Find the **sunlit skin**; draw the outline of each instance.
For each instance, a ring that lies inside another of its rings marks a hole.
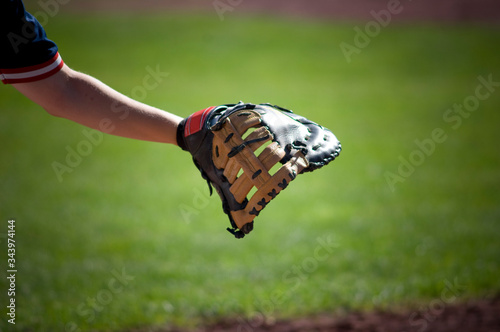
[[[42,107],[53,116],[65,118],[91,128],[113,135],[148,141],[165,143],[176,144],[176,133],[177,127],[182,118],[178,116],[134,100],[114,90],[100,81],[92,77],[74,70],[64,65],[59,72],[47,78],[33,82],[12,84],[21,93]]]

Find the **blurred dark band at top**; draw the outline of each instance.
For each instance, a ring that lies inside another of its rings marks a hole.
[[[217,7],[221,10],[225,10],[227,14],[236,15],[256,14],[285,16],[300,18],[318,18],[326,20],[353,21],[365,21],[373,19],[373,13],[395,6],[403,9],[397,14],[392,16],[391,22],[477,22],[500,23],[500,0],[354,0],[197,0],[87,0],[83,1],[73,0],[24,0],[28,8],[48,6],[57,3],[63,11],[72,12],[124,12],[128,11],[141,12],[176,11],[188,11],[209,12],[216,14]]]

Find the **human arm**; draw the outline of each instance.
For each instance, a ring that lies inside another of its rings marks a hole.
[[[93,77],[73,70],[65,65],[57,73],[47,78],[33,82],[12,84],[20,92],[43,108],[51,115],[68,119],[91,128],[114,135],[136,139],[157,142],[176,144],[176,132],[178,124],[182,119],[178,116],[144,104],[128,97],[116,91]]]
[[[47,37],[44,29],[34,16],[27,12],[21,0],[0,1],[0,69],[0,78],[3,83],[12,85],[24,95],[41,106],[52,115],[65,118],[95,129],[115,135],[144,140],[176,144],[176,128],[181,118],[131,99],[117,92],[93,77],[77,72],[66,66],[58,52],[58,46]]]

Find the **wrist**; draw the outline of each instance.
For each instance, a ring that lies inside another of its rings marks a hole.
[[[184,131],[186,120],[187,119],[184,119],[180,121],[177,127],[176,136],[177,145],[183,150],[186,151],[188,150],[185,142],[184,135]]]

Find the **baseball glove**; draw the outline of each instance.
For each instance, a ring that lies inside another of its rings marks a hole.
[[[268,104],[247,104],[241,102],[237,104],[229,104],[206,108],[181,121],[177,133],[177,142],[182,149],[191,152],[195,164],[200,171],[203,178],[208,182],[211,195],[213,185],[222,200],[223,211],[228,215],[232,227],[227,230],[237,238],[242,238],[253,229],[253,220],[271,200],[275,198],[298,174],[316,170],[334,160],[341,151],[340,143],[331,131],[307,119],[279,106]],[[254,193],[249,194],[255,186]]]

